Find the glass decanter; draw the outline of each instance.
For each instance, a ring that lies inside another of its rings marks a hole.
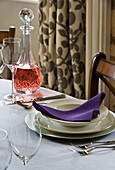
[[[34,16],[33,11],[30,9],[24,8],[19,12],[19,16],[20,18],[24,23],[24,25],[20,27],[23,33],[23,46],[21,54],[17,64],[18,64],[18,67],[15,69],[14,74],[14,86],[17,92],[23,94],[30,94],[34,93],[40,88],[42,81],[42,77],[41,73],[40,68],[34,58],[33,55],[31,47],[31,31],[35,28],[32,26],[30,26],[30,22],[33,20]]]

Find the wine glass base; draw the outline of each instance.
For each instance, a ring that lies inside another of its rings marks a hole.
[[[12,101],[13,97],[11,94],[8,94],[4,96],[4,99],[8,101]],[[15,101],[18,101],[23,99],[23,96],[19,95],[15,95]]]
[[[10,94],[8,94],[4,96],[4,99],[10,101],[12,100],[12,95]]]
[[[4,101],[0,101],[0,106],[3,106],[4,105]]]

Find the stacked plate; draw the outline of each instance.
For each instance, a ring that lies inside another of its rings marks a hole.
[[[97,118],[91,120],[93,121],[89,122],[75,122],[65,121],[49,117],[45,116],[40,112],[33,112],[26,116],[25,121],[29,128],[33,130],[37,131],[37,124],[35,120],[36,116],[39,115],[42,132],[43,135],[60,138],[77,139],[81,139],[97,137],[105,135],[111,133],[113,130],[114,132],[115,124],[115,118],[114,114],[110,111],[103,105],[101,105],[99,110],[99,114]],[[86,100],[70,99],[61,99],[47,104],[47,106],[61,110],[70,110],[84,103],[85,101]]]

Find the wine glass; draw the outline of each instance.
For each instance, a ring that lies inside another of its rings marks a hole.
[[[12,74],[12,92],[9,96],[9,94],[3,97],[8,100],[12,100],[12,103],[16,102],[15,101],[15,96],[16,98],[14,91],[14,71],[17,65],[18,65],[17,62],[19,58],[21,49],[21,39],[19,38],[4,38],[3,41],[3,61],[7,67],[11,70]]]
[[[2,52],[3,48],[0,44],[0,74],[1,74],[6,66],[3,61],[3,57]]]
[[[3,46],[0,45],[0,75],[4,70],[4,69],[6,66],[3,61],[3,56],[2,49],[3,51]],[[0,98],[0,106],[3,106],[4,105],[4,101],[1,99],[1,95]],[[2,77],[1,76],[1,78],[2,78]]]
[[[11,145],[9,139],[8,134],[5,130],[1,129],[0,130],[0,170],[6,170],[10,164],[11,163],[12,153]]]
[[[29,129],[27,125],[23,122],[18,123],[20,122],[18,121],[19,122],[15,122],[15,124],[12,128],[10,133],[10,137],[12,149],[15,155],[22,161],[23,165],[27,165],[30,159],[35,156],[40,146],[42,136],[41,133],[40,123],[38,123],[38,133],[35,132]],[[27,166],[26,167],[27,169]]]

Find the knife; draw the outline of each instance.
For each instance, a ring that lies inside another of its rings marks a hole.
[[[32,105],[23,104],[25,103],[33,101],[41,101],[55,99],[66,98],[66,95],[64,94],[58,94],[60,95],[49,96],[39,97],[32,99],[25,100],[15,101],[15,103],[25,108],[26,109],[31,109],[32,107]]]
[[[64,94],[58,94],[60,95],[47,96],[34,98],[32,99],[24,99],[19,101],[15,101],[15,103],[26,103],[34,101],[41,101],[55,99],[66,98],[66,95]]]

